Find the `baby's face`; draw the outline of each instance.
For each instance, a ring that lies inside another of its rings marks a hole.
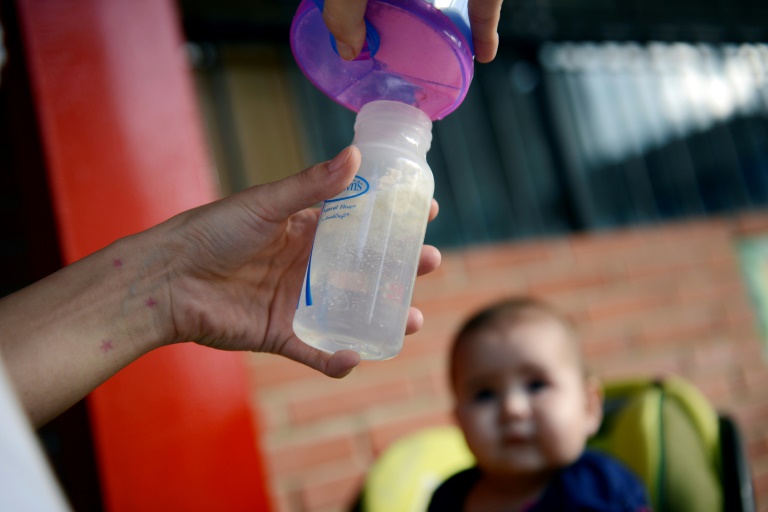
[[[454,386],[456,397],[456,415],[467,441],[481,468],[489,474],[507,476],[546,472],[562,467],[576,460],[583,450],[587,438],[597,430],[601,419],[601,403],[597,387],[585,380],[577,354],[575,343],[567,329],[555,319],[541,314],[514,326],[504,325],[484,328],[462,342],[455,353]]]

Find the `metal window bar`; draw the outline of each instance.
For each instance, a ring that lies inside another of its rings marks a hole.
[[[629,43],[580,44],[550,44],[541,51],[543,63],[560,144],[568,155],[577,179],[587,181],[590,198],[577,203],[592,202],[585,216],[589,227],[630,224],[656,218],[657,203],[659,219],[702,213],[712,214],[764,205],[764,175],[751,169],[763,169],[768,147],[754,132],[755,126],[765,124],[766,109],[756,106],[765,98],[764,45],[744,45],[739,49],[726,45],[652,44],[645,46]],[[745,150],[751,162],[758,162],[748,171],[744,169]]]

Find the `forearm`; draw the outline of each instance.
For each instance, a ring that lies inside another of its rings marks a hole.
[[[34,424],[40,426],[75,403],[122,368],[149,351],[172,339],[166,278],[166,266],[161,256],[162,251],[152,246],[153,234],[144,233],[115,243],[0,301],[0,349],[4,362],[22,403]]]
[[[43,424],[79,400],[118,371],[151,350],[174,342],[191,341],[219,349],[275,352],[335,377],[345,376],[359,361],[359,355],[347,350],[331,355],[309,347],[294,335],[291,325],[319,213],[309,207],[341,192],[348,186],[360,165],[360,151],[350,146],[329,162],[316,165],[278,182],[257,186],[224,199],[182,213],[146,231],[121,240],[23,290],[0,300],[0,353],[22,404],[35,425]],[[439,265],[439,254],[422,259],[421,274]],[[419,328],[418,319],[408,327],[412,333]]]

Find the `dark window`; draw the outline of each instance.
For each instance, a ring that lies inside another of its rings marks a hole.
[[[495,62],[475,65],[475,79],[464,102],[455,112],[435,124],[428,159],[436,179],[436,194],[442,213],[427,231],[427,242],[443,247],[607,229],[700,216],[717,215],[767,206],[768,194],[768,45],[751,42],[768,33],[767,8],[754,2],[631,2],[593,1],[578,4],[521,0],[504,2],[501,49]],[[284,71],[306,164],[330,158],[352,140],[354,115],[324,96],[305,79],[293,61],[285,34],[267,41]],[[274,27],[265,34],[280,34]]]

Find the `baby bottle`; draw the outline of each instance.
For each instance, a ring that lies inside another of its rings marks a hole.
[[[310,345],[329,352],[352,348],[365,359],[385,359],[393,357],[401,350],[416,273],[434,189],[434,181],[425,157],[431,143],[431,120],[419,109],[403,103],[378,99],[363,106],[356,118],[354,144],[361,150],[362,162],[354,181],[341,195],[324,202],[293,325],[296,336]]]
[[[464,98],[473,75],[473,62],[465,0],[442,1],[445,12],[425,0],[369,0],[366,12],[366,44],[357,60],[345,61],[337,55],[334,41],[322,19],[323,0],[303,0],[299,6],[291,28],[291,46],[298,65],[312,83],[331,98],[357,113],[353,144],[358,147],[363,158],[357,176],[343,193],[323,203],[315,238],[293,323],[294,333],[304,342],[328,353],[348,348],[357,351],[363,359],[382,360],[396,356],[402,348],[411,299],[435,183],[425,157],[432,140],[432,122],[454,111]]]

